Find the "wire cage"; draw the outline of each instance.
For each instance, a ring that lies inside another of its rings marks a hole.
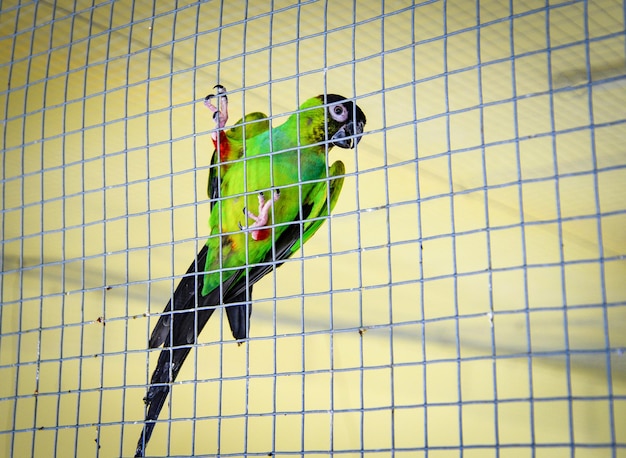
[[[333,214],[301,251],[255,286],[250,336],[241,346],[231,338],[221,308],[201,334],[170,393],[147,451],[149,456],[254,456],[613,457],[626,456],[626,62],[625,3],[614,0],[355,1],[323,0],[128,2],[2,1],[0,13],[0,108],[3,112],[1,176],[0,456],[132,456],[143,423],[145,390],[160,349],[147,349],[151,330],[189,264],[208,236],[206,183],[212,151],[212,117],[201,102],[216,82],[228,87],[232,118],[262,110],[277,126],[311,96],[335,92],[356,101],[367,115],[366,133],[355,150],[331,150],[329,159],[346,163],[345,185]]]

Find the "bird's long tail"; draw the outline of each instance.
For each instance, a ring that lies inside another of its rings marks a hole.
[[[146,404],[146,413],[144,426],[136,448],[135,457],[143,457],[145,448],[151,436],[160,412],[170,391],[169,382],[175,380],[178,370],[186,358],[190,350],[189,346],[175,349],[164,349],[160,354],[157,368],[153,374],[151,381],[151,385],[144,400]],[[171,369],[171,379],[170,376],[170,367]]]
[[[170,384],[176,380],[178,374],[195,340],[179,346],[172,346],[165,342],[165,347],[161,352],[155,369],[151,377],[150,386],[144,399],[146,406],[146,412],[145,421],[142,433],[138,441],[136,450],[135,457],[142,457],[146,446],[151,436],[158,417],[164,405],[170,390]],[[175,314],[172,318],[172,329],[176,329],[177,325],[176,321],[194,316],[197,326],[197,334],[201,331],[215,309],[210,307],[198,310],[195,309],[189,312],[181,314]]]
[[[243,339],[247,337],[251,304],[245,303],[251,296],[252,286],[243,289],[238,288],[236,293],[227,291],[234,281],[226,281],[223,285],[205,296],[201,294],[203,286],[203,269],[206,260],[207,250],[206,245],[199,253],[180,282],[155,327],[150,338],[150,347],[154,348],[163,345],[156,367],[152,375],[149,388],[145,397],[146,411],[144,427],[136,447],[135,457],[143,457],[145,449],[170,390],[170,384],[174,382],[197,337],[208,321],[218,304],[235,304],[226,309],[232,332],[236,339]]]

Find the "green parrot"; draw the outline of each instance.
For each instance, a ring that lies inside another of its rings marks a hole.
[[[230,129],[225,129],[228,118],[228,100],[225,88],[217,84],[217,95],[208,95],[204,104],[212,111],[216,126],[212,138],[215,148],[211,162],[208,187],[211,211],[209,219],[210,236],[180,282],[153,330],[149,342],[150,349],[164,345],[145,397],[146,411],[144,427],[136,448],[136,457],[142,457],[170,388],[197,337],[217,307],[224,306],[233,336],[237,341],[248,337],[253,285],[295,253],[317,231],[334,207],[342,187],[345,171],[344,164],[338,160],[328,167],[327,154],[332,147],[355,148],[360,139],[367,119],[363,111],[350,100],[335,94],[319,95],[308,100],[280,126],[270,129],[268,117],[261,113],[248,114]]]

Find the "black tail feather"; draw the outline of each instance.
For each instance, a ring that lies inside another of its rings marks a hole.
[[[237,304],[226,308],[228,318],[233,336],[238,340],[247,338],[248,334],[251,307],[248,302],[252,292],[252,286],[246,288],[237,287],[238,294],[229,293],[229,289],[235,284],[238,274],[234,275],[219,288],[202,297],[203,279],[202,271],[206,260],[207,249],[205,245],[200,252],[175,290],[174,297],[168,303],[151,335],[150,344],[152,348],[164,345],[151,378],[150,385],[144,400],[146,407],[145,425],[137,444],[135,457],[142,457],[146,446],[151,436],[159,415],[164,405],[170,390],[170,384],[174,382],[198,335],[202,330],[215,310],[215,305],[233,303]],[[173,301],[174,305],[173,313],[171,305]],[[222,293],[223,299],[219,300]]]
[[[144,399],[146,406],[146,412],[144,428],[137,444],[135,457],[143,457],[144,450],[150,438],[159,415],[164,405],[170,390],[170,384],[175,381],[179,372],[191,349],[191,344],[195,342],[195,340],[187,345],[173,348],[168,345],[161,351],[156,367],[151,378],[150,386]],[[196,315],[197,323],[197,332],[199,333],[207,322],[215,309],[211,308],[206,308],[198,311],[198,313],[191,312],[184,314],[180,314],[181,318],[187,315]],[[175,331],[177,325],[175,316],[172,327]]]
[[[152,332],[149,343],[149,348],[156,348],[164,344],[168,344],[170,339],[171,323],[171,317],[177,315],[168,313],[172,310],[172,300],[174,304],[173,310],[182,310],[196,308],[195,299],[196,297],[200,298],[203,284],[203,276],[197,273],[204,271],[208,249],[205,244],[189,267],[185,275],[180,281],[174,292],[173,296],[167,304]]]
[[[252,293],[252,285],[247,289],[249,290],[233,296],[230,302],[235,303],[242,303],[239,305],[234,305],[226,307],[226,312],[233,337],[237,340],[242,340],[247,338],[249,333],[249,326],[252,307],[250,300]]]

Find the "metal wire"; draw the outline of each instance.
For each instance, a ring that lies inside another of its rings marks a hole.
[[[623,146],[626,135],[626,4],[614,1],[510,2],[485,1],[341,2],[337,1],[156,3],[78,2],[69,7],[55,2],[3,2],[0,12],[0,106],[3,111],[0,315],[0,454],[4,456],[130,456],[145,417],[142,401],[159,349],[146,349],[151,330],[195,254],[207,239],[208,200],[204,197],[211,153],[211,117],[200,102],[217,82],[228,88],[232,124],[246,113],[262,111],[276,128],[312,95],[338,93],[357,103],[367,114],[366,134],[353,152],[331,150],[328,165],[340,158],[346,165],[345,185],[334,213],[312,239],[282,267],[254,287],[251,337],[239,347],[222,324],[223,306],[202,333],[170,395],[148,447],[149,456],[386,455],[621,456],[626,448],[625,282],[626,162]]]

